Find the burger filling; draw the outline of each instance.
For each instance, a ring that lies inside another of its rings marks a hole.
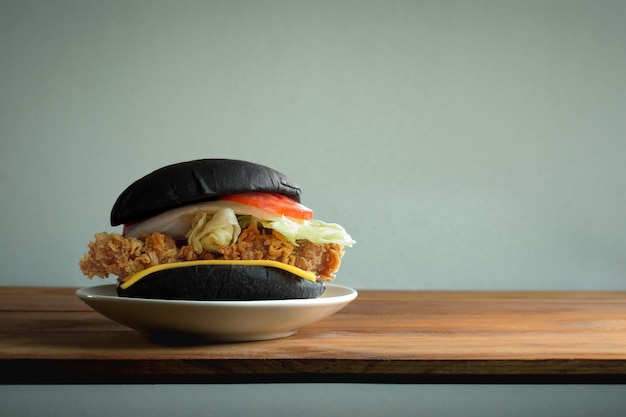
[[[312,213],[295,218],[261,208],[235,202],[218,200],[172,210],[145,221],[125,227],[123,234],[100,232],[88,246],[89,250],[79,262],[81,270],[89,278],[96,276],[105,278],[112,274],[117,276],[120,284],[141,270],[161,264],[202,260],[267,260],[280,262],[314,273],[317,281],[322,282],[334,279],[344,253],[344,246],[351,246],[354,242],[341,226],[312,219]]]

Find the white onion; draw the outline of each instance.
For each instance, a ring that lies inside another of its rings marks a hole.
[[[230,201],[218,200],[189,205],[173,209],[137,223],[125,226],[124,231],[126,236],[131,237],[140,237],[142,233],[150,234],[154,232],[160,232],[171,236],[176,239],[183,239],[191,227],[192,220],[196,212],[201,211],[213,213],[223,208],[231,208],[238,215],[250,215],[260,220],[266,220],[273,221],[280,220],[282,217],[270,211],[247,205]],[[298,222],[297,218],[292,220]]]

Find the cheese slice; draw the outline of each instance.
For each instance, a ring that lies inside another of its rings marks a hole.
[[[177,268],[202,265],[233,265],[256,266],[279,268],[305,279],[316,282],[316,277],[313,272],[304,270],[300,268],[277,261],[265,260],[199,260],[197,261],[190,261],[160,264],[140,271],[130,277],[119,286],[123,289],[126,289],[144,277],[154,272]]]

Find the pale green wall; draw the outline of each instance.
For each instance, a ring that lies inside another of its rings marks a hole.
[[[596,386],[578,385],[523,385],[414,385],[306,384],[300,385],[262,384],[258,385],[216,385],[68,386],[20,386],[0,387],[0,410],[5,417],[101,417],[105,416],[152,417],[355,417],[601,417],[621,417],[626,403],[625,389],[617,385]]]
[[[119,192],[134,179],[165,164],[202,157],[232,157],[264,163],[289,174],[304,188],[303,202],[316,210],[318,218],[343,224],[359,243],[347,253],[336,283],[359,288],[466,289],[626,289],[626,76],[626,1],[502,1],[122,1],[0,1],[0,231],[4,241],[0,255],[0,285],[92,285],[79,272],[77,262],[95,232],[109,230],[108,213]],[[485,387],[385,387],[376,391],[435,412],[441,404],[456,410],[482,410],[493,392],[500,400],[552,413],[560,394],[573,404],[586,398],[606,398],[599,406],[610,412],[625,392],[618,388],[528,387],[499,391]],[[38,387],[0,387],[0,406],[26,410],[51,403],[51,391]],[[336,404],[347,391],[351,401],[368,403],[373,387],[341,386],[323,397]],[[143,387],[131,387],[151,413],[167,410],[163,396]],[[79,414],[98,395],[107,395],[107,388],[88,387],[69,410]],[[274,401],[281,401],[276,387],[295,397],[320,386],[297,385],[262,387]],[[212,386],[205,388],[218,397],[234,393],[254,399],[252,387]],[[203,405],[203,388],[168,387],[175,397],[192,392],[197,403]],[[461,402],[450,402],[445,389],[463,393]],[[128,408],[135,397],[127,396],[120,402]],[[228,415],[230,401],[216,412]],[[585,407],[573,407],[583,416]]]
[[[361,288],[626,288],[626,194],[624,190],[626,146],[626,2],[599,1],[235,1],[5,1],[0,2],[0,178],[4,193],[0,225],[5,241],[0,257],[0,284],[86,285],[76,264],[95,232],[109,229],[109,211],[116,197],[131,181],[165,164],[201,157],[234,157],[271,165],[293,177],[304,189],[303,199],[322,219],[342,223],[359,243],[347,253],[338,283]]]

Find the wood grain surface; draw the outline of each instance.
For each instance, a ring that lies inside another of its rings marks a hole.
[[[135,332],[96,313],[75,296],[75,288],[0,287],[0,362],[3,370],[1,380],[5,384],[38,383],[236,383],[261,382],[483,383],[504,382],[539,383],[626,382],[626,292],[585,292],[387,291],[361,290],[357,300],[326,320],[306,327],[291,337],[269,341],[215,344],[186,341],[165,344],[146,339]]]

